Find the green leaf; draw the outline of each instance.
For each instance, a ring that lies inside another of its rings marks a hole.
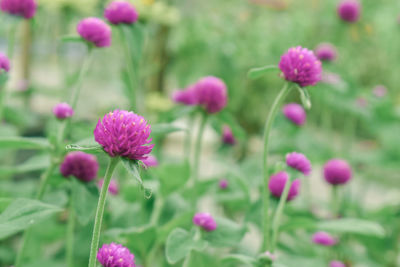
[[[20,137],[19,137],[0,137],[0,147],[3,149],[7,148],[20,149],[39,149],[37,150],[46,149],[50,149],[51,147],[47,139],[43,138]]]
[[[208,243],[201,239],[197,240],[193,239],[195,234],[194,231],[190,232],[190,233],[185,230],[181,228],[177,228],[171,232],[167,239],[166,244],[166,257],[169,264],[174,264],[183,259],[187,256],[190,251],[195,250],[204,250]]]
[[[383,227],[379,224],[375,222],[361,219],[351,218],[342,218],[342,219],[323,221],[317,223],[316,227],[321,230],[339,233],[343,233],[358,234],[368,236],[385,237],[385,231]]]
[[[160,188],[162,195],[166,196],[178,190],[184,186],[190,177],[190,165],[186,160],[185,162],[176,164],[165,164],[161,165],[156,169],[152,170],[156,173],[161,184]]]
[[[267,66],[255,68],[250,69],[247,76],[248,76],[249,79],[256,79],[260,77],[269,72],[279,70],[279,69],[277,66],[273,65],[267,65]]]
[[[186,129],[179,127],[173,125],[173,124],[164,123],[161,123],[157,124],[153,124],[151,127],[151,135],[157,137],[163,136],[174,132],[181,131],[186,131]]]
[[[99,194],[97,187],[93,184],[84,184],[76,179],[71,179],[71,188],[72,192],[71,199],[73,208],[78,221],[82,225],[86,225],[94,216],[95,211],[97,206],[97,202]]]
[[[23,163],[19,165],[15,166],[0,166],[0,174],[4,175],[15,174],[30,172],[35,171],[42,170],[48,167],[50,163],[50,160],[49,155],[45,154],[47,155],[41,155],[35,156],[29,159]]]
[[[61,208],[35,200],[31,199],[24,199],[20,198],[13,201],[0,216],[0,239],[3,239],[27,228],[42,221],[50,216],[55,213],[61,211]]]
[[[308,110],[311,109],[312,104],[311,103],[311,99],[307,89],[299,86],[296,83],[296,86],[300,94],[300,96],[302,103],[303,107]]]
[[[0,70],[0,86],[2,86],[8,81],[9,77],[8,73],[2,70]]]
[[[249,266],[251,267],[256,266],[257,262],[257,260],[251,257],[245,255],[237,254],[230,254],[223,258],[221,262],[222,266],[245,266]]]
[[[187,267],[209,267],[220,266],[219,261],[219,260],[212,256],[202,252],[196,251],[191,251],[189,256],[185,262],[184,266]]]
[[[128,172],[132,174],[135,179],[139,184],[144,193],[144,197],[148,199],[151,198],[152,194],[152,190],[150,188],[146,188],[141,177],[139,169],[139,163],[137,160],[133,160],[126,158],[121,158],[121,159],[125,167],[128,171]]]
[[[77,35],[65,35],[60,38],[62,42],[79,42],[86,43],[84,39],[81,37]]]
[[[72,144],[68,144],[65,149],[69,152],[72,151],[80,151],[91,154],[95,154],[97,153],[104,152],[104,151],[101,145],[84,145]]]
[[[130,250],[140,254],[142,259],[143,258],[147,255],[154,245],[156,241],[157,236],[157,229],[153,226],[149,227],[141,228],[136,228],[123,235],[128,241],[127,245]]]
[[[214,231],[205,233],[203,237],[205,240],[209,241],[210,245],[217,247],[232,247],[237,246],[244,236],[245,232],[246,232],[246,228],[230,220],[223,218],[215,218],[218,227]]]

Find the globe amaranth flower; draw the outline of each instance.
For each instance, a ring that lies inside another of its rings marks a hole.
[[[65,119],[73,116],[74,115],[74,111],[70,105],[64,102],[62,103],[60,103],[53,107],[53,114],[59,119]]]
[[[99,165],[95,156],[79,151],[75,151],[67,154],[64,159],[60,167],[61,174],[65,177],[74,176],[78,179],[84,182],[88,182],[96,178],[99,167]]]
[[[90,17],[82,20],[78,23],[77,27],[77,31],[82,38],[98,47],[107,47],[111,45],[111,28],[104,22],[100,19],[95,17]]]
[[[110,23],[115,25],[122,24],[132,24],[136,22],[138,18],[138,13],[135,8],[132,4],[126,1],[113,1],[105,8],[104,12],[104,16]]]
[[[109,192],[113,195],[117,195],[119,192],[119,187],[117,182],[115,181],[117,180],[111,179],[110,182],[108,189],[108,193]],[[101,189],[104,183],[104,179],[100,179],[97,184],[100,189]]]
[[[236,144],[236,140],[230,127],[226,125],[223,126],[222,138],[222,142],[225,144],[230,145],[234,145]]]
[[[209,231],[207,232],[213,231],[217,228],[217,224],[213,217],[208,213],[196,213],[193,218],[193,223],[201,227],[206,231]]]
[[[290,167],[297,170],[305,175],[309,175],[311,171],[311,164],[307,157],[304,155],[300,153],[296,152],[291,152],[293,153],[288,153],[286,156],[286,164]]]
[[[197,105],[198,103],[197,96],[195,92],[195,88],[194,85],[192,85],[183,90],[175,91],[172,96],[172,100],[176,103],[182,104],[190,106]]]
[[[381,85],[378,85],[373,88],[373,93],[376,97],[381,98],[385,96],[386,96],[387,92],[387,88],[385,86]]]
[[[295,124],[299,126],[303,125],[305,123],[306,119],[306,113],[303,107],[300,105],[296,103],[289,103],[284,106],[282,110],[285,117],[291,121]]]
[[[333,261],[331,261],[329,267],[346,267],[346,266],[343,262],[335,260]]]
[[[316,57],[312,51],[307,49],[299,46],[288,49],[287,53],[282,55],[279,63],[279,67],[282,72],[284,78],[288,81],[296,83],[301,87],[310,86],[316,85],[321,78],[322,68],[321,63]]]
[[[337,240],[328,233],[320,231],[321,232],[316,232],[312,237],[312,242],[323,246],[332,246],[336,244],[337,244]]]
[[[272,195],[277,198],[280,198],[284,190],[286,183],[289,179],[289,177],[287,173],[283,171],[282,171],[272,175],[271,176],[268,185],[268,187]],[[292,200],[299,194],[300,186],[300,179],[295,179],[292,183],[289,190],[288,194],[287,201],[291,201]]]
[[[194,85],[194,89],[196,96],[198,105],[202,106],[209,114],[216,113],[222,110],[227,104],[227,88],[224,82],[220,79],[212,76],[208,76],[201,79]]]
[[[359,19],[361,11],[361,6],[358,0],[344,0],[339,3],[339,4],[337,8],[337,12],[340,18],[345,21],[351,23],[357,22]]]
[[[219,188],[222,189],[226,189],[228,187],[229,183],[227,179],[221,179],[219,182]]]
[[[129,250],[129,249],[125,247],[120,244],[112,243],[108,244],[103,244],[103,245],[99,250],[97,254],[97,258],[103,267],[135,267],[134,256]]]
[[[160,164],[159,163],[156,157],[152,155],[149,155],[147,158],[142,160],[142,162],[145,166],[145,167],[149,168],[147,167],[156,167]]]
[[[318,45],[315,50],[315,54],[318,59],[322,61],[332,61],[336,59],[337,55],[337,51],[334,45],[333,45],[329,43],[322,43]]]
[[[347,183],[352,177],[352,170],[350,166],[345,160],[339,159],[330,159],[324,166],[323,171],[325,180],[329,183],[333,185],[338,185]]]
[[[114,110],[113,112],[109,112],[102,118],[98,122],[94,130],[94,135],[95,139],[111,157],[122,156],[134,160],[143,160],[147,158],[147,154],[151,152],[154,145],[149,143],[153,140],[149,137],[151,132],[151,128],[143,117],[134,113],[123,110]]]
[[[37,7],[37,4],[35,0],[1,0],[0,3],[0,8],[2,11],[12,15],[24,17],[25,19],[29,19],[33,17],[35,15]]]
[[[2,53],[0,53],[0,72],[1,74],[1,70],[7,72],[9,72],[10,68],[10,63],[8,57]]]

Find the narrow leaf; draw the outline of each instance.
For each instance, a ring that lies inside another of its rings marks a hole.
[[[62,42],[80,42],[85,43],[84,39],[82,37],[75,35],[65,35],[60,38]]]
[[[50,149],[50,144],[47,139],[43,138],[20,137],[0,137],[0,149],[10,148],[21,149],[39,149],[37,150],[46,149]]]
[[[144,193],[144,197],[147,199],[151,198],[152,194],[152,190],[150,188],[146,188],[140,175],[139,168],[139,163],[137,160],[133,160],[126,158],[121,158],[123,163],[125,167],[133,176],[139,184]]]
[[[80,151],[91,154],[95,154],[98,153],[103,152],[103,148],[99,145],[86,146],[82,145],[72,144],[68,144],[65,149],[69,152],[72,151]]]
[[[151,127],[152,133],[151,131],[152,136],[157,136],[157,137],[169,134],[174,132],[181,131],[185,131],[186,129],[179,127],[173,125],[173,124],[164,123],[160,123],[158,124],[153,124]]]
[[[251,79],[256,79],[262,76],[267,73],[272,71],[279,70],[279,69],[277,66],[273,65],[269,65],[267,66],[250,69],[248,73],[248,78]]]

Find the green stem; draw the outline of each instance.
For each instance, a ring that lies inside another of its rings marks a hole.
[[[267,118],[264,129],[264,134],[263,141],[264,139],[263,162],[263,175],[264,179],[263,190],[263,235],[262,252],[267,251],[270,243],[270,231],[269,229],[270,225],[269,206],[269,202],[270,194],[268,188],[269,179],[268,170],[268,153],[270,132],[272,127],[273,122],[276,116],[278,110],[281,104],[290,90],[289,82],[286,82],[280,92],[276,98],[273,103],[270,111]]]
[[[99,244],[101,228],[104,211],[106,199],[107,194],[113,171],[119,162],[119,157],[111,157],[104,177],[104,182],[100,194],[97,207],[94,225],[90,253],[89,263],[88,267],[96,267],[96,257]]]
[[[332,211],[334,215],[334,217],[338,217],[340,214],[340,210],[339,193],[338,186],[334,185],[333,187],[332,185]]]
[[[291,179],[289,178],[285,184],[285,186],[280,198],[280,200],[275,214],[274,217],[272,225],[272,237],[271,250],[270,248],[271,253],[273,253],[276,247],[278,237],[279,233],[279,229],[281,217],[286,203],[289,191],[291,184]]]
[[[184,155],[186,159],[190,158],[191,146],[192,131],[194,118],[193,114],[191,114],[188,119],[189,119],[188,124],[188,128],[185,135],[184,148]]]
[[[5,86],[1,85],[0,86],[0,124],[3,120],[4,110],[5,106],[7,93],[6,88]],[[0,73],[0,75],[5,75],[2,73]]]
[[[15,38],[18,24],[13,22],[10,26],[8,35],[9,37],[7,49],[7,55],[10,60],[12,59],[14,51],[15,43]]]
[[[151,217],[150,224],[156,226],[158,222],[161,213],[161,209],[163,205],[163,199],[161,195],[158,195],[156,199],[154,204],[154,208]]]
[[[73,207],[73,199],[71,195],[70,198],[70,204],[68,218],[67,228],[66,247],[66,258],[67,266],[70,267],[74,267],[74,239],[75,219],[75,213]]]

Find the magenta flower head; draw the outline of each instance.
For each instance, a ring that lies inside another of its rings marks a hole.
[[[156,157],[152,155],[149,155],[147,158],[142,160],[142,162],[145,166],[146,168],[151,167],[156,167],[160,164],[159,163]]]
[[[74,111],[70,105],[64,102],[65,103],[60,103],[53,107],[53,113],[56,117],[57,118],[61,120],[64,119],[71,117],[74,115]]]
[[[289,103],[284,106],[282,111],[286,118],[293,122],[295,124],[299,126],[303,125],[305,123],[306,119],[306,113],[302,105],[300,105],[296,103]]]
[[[227,104],[227,88],[225,84],[221,79],[212,76],[208,76],[201,79],[194,85],[194,89],[196,94],[197,100],[199,105],[203,107],[209,114],[216,113],[222,110]]]
[[[82,38],[91,43],[97,47],[107,47],[111,45],[111,28],[104,22],[100,18],[90,17],[82,20],[78,23],[77,27],[77,31]]]
[[[199,226],[205,230],[205,231],[209,232],[213,231],[217,228],[217,224],[213,217],[208,213],[196,213],[193,218],[193,222],[194,224]]]
[[[194,85],[192,85],[183,90],[175,91],[172,96],[172,100],[176,103],[178,103],[190,106],[195,105],[199,104],[198,103]]]
[[[229,183],[227,179],[221,179],[219,182],[219,188],[222,189],[226,189],[228,187]]]
[[[94,135],[95,139],[111,157],[122,156],[134,160],[143,160],[147,158],[147,154],[151,152],[154,145],[149,143],[153,140],[149,136],[151,132],[151,128],[143,117],[134,113],[123,110],[115,110],[107,114],[101,119],[99,119],[94,131]]]
[[[104,16],[110,23],[115,25],[122,24],[132,24],[136,22],[138,18],[138,13],[132,4],[126,1],[113,1],[108,5],[104,11]]]
[[[125,247],[120,244],[112,243],[108,244],[103,244],[103,245],[99,250],[97,254],[97,258],[103,267],[135,267],[134,256],[132,253],[130,253],[129,249]]]
[[[6,72],[9,72],[10,68],[10,63],[8,57],[2,53],[0,53],[0,71],[2,70]]]
[[[113,195],[117,195],[119,192],[119,187],[117,182],[115,181],[117,180],[111,179],[110,182],[109,186],[108,191],[109,192]],[[104,179],[100,179],[97,184],[100,189],[101,189],[104,183]]]
[[[287,173],[283,171],[282,171],[272,175],[271,176],[268,185],[268,187],[272,195],[277,198],[280,198],[282,194],[287,181],[289,180],[289,177]],[[300,181],[299,179],[295,179],[292,183],[290,187],[287,199],[287,201],[291,201],[292,200],[299,194],[300,186]]]
[[[343,262],[339,261],[338,261],[334,260],[336,261],[331,261],[329,267],[346,267],[346,266]]]
[[[359,19],[361,11],[361,6],[358,0],[344,0],[339,3],[337,10],[337,12],[340,18],[344,21],[351,23],[357,22]]]
[[[318,59],[322,61],[331,61],[335,60],[337,56],[337,52],[335,46],[329,43],[322,43],[318,45],[315,50],[315,54]]]
[[[290,167],[297,170],[305,175],[309,175],[311,171],[311,164],[307,157],[304,155],[300,153],[294,152],[290,153],[289,152],[286,156],[286,164]]]
[[[298,46],[289,49],[285,54],[281,56],[281,59],[279,63],[279,67],[282,72],[284,78],[288,81],[296,83],[301,87],[310,86],[316,85],[321,78],[322,68],[321,63],[316,57],[312,51],[307,49],[300,46]]]
[[[75,151],[67,154],[64,159],[60,167],[61,174],[65,177],[74,176],[78,179],[84,182],[89,182],[95,178],[96,178],[99,167],[99,165],[95,156],[79,151]]]
[[[337,240],[328,233],[320,231],[321,232],[316,232],[312,237],[312,242],[323,246],[332,246],[336,244],[337,242]]]
[[[12,15],[24,17],[25,19],[29,19],[33,17],[35,15],[37,7],[37,4],[35,0],[1,0],[0,3],[0,8],[2,11]]]
[[[387,88],[385,86],[381,85],[378,85],[373,88],[373,93],[376,97],[381,98],[385,96],[386,96],[387,92]]]
[[[223,126],[222,141],[223,143],[229,145],[234,145],[236,144],[236,140],[230,127],[226,125]]]
[[[346,184],[352,177],[352,170],[350,166],[345,160],[339,159],[330,159],[324,166],[324,167],[323,171],[325,180],[329,183],[333,185],[335,185]]]

